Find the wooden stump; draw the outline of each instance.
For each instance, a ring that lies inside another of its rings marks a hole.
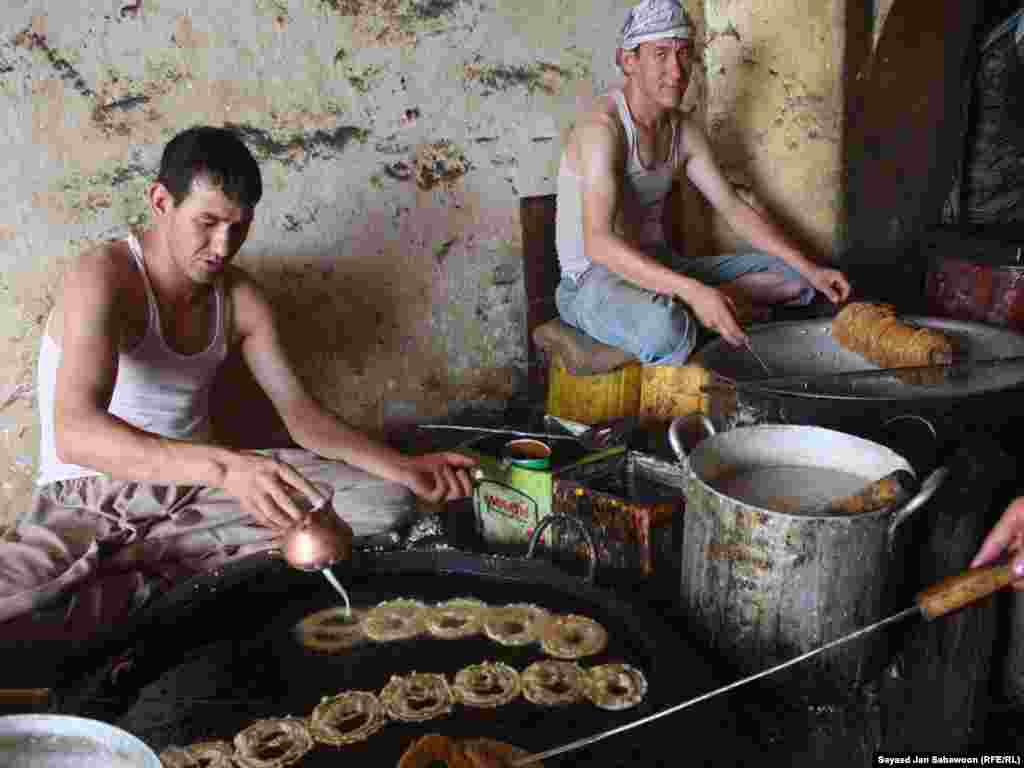
[[[643,367],[637,362],[632,362],[610,372],[584,376],[574,376],[566,369],[559,356],[555,354],[550,368],[546,408],[547,414],[586,424],[595,424],[617,418],[637,415],[640,404]]]

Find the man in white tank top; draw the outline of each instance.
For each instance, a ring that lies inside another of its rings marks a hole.
[[[247,235],[262,188],[259,166],[241,140],[225,128],[198,127],[180,133],[165,147],[158,179],[148,191],[153,226],[138,237],[103,245],[82,255],[66,276],[62,294],[49,318],[40,349],[38,383],[42,435],[40,484],[32,508],[19,521],[12,537],[0,543],[0,637],[84,634],[132,609],[169,581],[218,566],[234,558],[276,546],[282,532],[302,516],[292,495],[334,494],[334,509],[351,523],[357,539],[385,532],[409,520],[416,496],[435,503],[469,495],[472,486],[466,470],[476,462],[456,452],[406,456],[344,424],[306,392],[281,346],[271,307],[256,283],[232,261]],[[236,347],[301,449],[251,452],[232,450],[210,442],[209,395],[214,376],[232,348]],[[40,620],[39,609],[48,609],[49,621]]]
[[[697,342],[695,320],[737,346],[747,339],[736,318],[736,300],[764,306],[783,303],[806,304],[818,290],[835,303],[847,299],[851,287],[842,272],[813,263],[774,223],[740,198],[715,163],[707,138],[700,126],[680,109],[692,66],[694,25],[678,0],[645,0],[629,10],[615,58],[627,78],[624,87],[598,98],[595,106],[581,117],[568,139],[560,164],[556,220],[556,239],[562,278],[555,296],[561,318],[599,341],[628,350],[645,363],[683,364]],[[732,229],[758,252],[703,258],[680,258],[667,243],[662,224],[665,200],[679,173],[685,173]]]

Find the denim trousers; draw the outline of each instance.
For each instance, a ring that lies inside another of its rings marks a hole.
[[[563,320],[600,342],[628,351],[645,364],[683,365],[696,346],[699,323],[689,307],[678,298],[639,287],[601,265],[593,263],[586,271],[576,276],[564,274],[556,290],[556,305]],[[796,270],[780,259],[760,252],[751,252],[692,259],[681,259],[665,245],[650,254],[679,273],[711,286],[718,286],[753,273],[772,273],[781,275],[788,281],[801,281],[804,286],[799,298],[789,303],[805,305],[813,299],[816,291]]]

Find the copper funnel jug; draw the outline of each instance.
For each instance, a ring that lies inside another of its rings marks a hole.
[[[350,525],[338,516],[332,503],[333,489],[318,483],[317,488],[323,500],[315,502],[301,493],[292,496],[302,509],[310,508],[304,520],[285,532],[281,544],[281,550],[285,560],[294,568],[309,571],[319,571],[352,558],[353,531]]]

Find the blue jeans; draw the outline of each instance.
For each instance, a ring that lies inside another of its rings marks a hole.
[[[600,342],[626,350],[646,364],[683,365],[696,346],[699,323],[688,306],[674,297],[638,287],[617,274],[598,264],[594,264],[577,277],[563,276],[556,290],[556,305],[563,320]],[[783,275],[787,280],[803,282],[804,288],[799,297],[790,304],[806,305],[814,298],[815,290],[798,272],[780,259],[758,252],[689,259],[678,258],[667,246],[652,255],[681,274],[712,286],[728,283],[749,274],[767,272]]]

